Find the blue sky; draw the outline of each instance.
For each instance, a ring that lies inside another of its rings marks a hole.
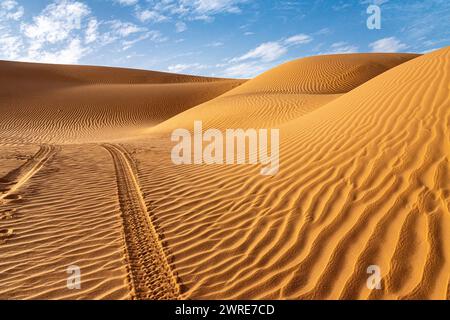
[[[213,76],[236,77],[252,77],[276,65],[296,58],[320,54],[363,52],[427,52],[450,45],[450,0],[290,0],[271,1],[263,0],[28,0],[0,0],[0,59],[7,60],[59,63],[116,66]],[[368,6],[374,4],[381,8],[381,29],[369,30],[366,24]]]

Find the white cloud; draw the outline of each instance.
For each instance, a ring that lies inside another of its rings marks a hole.
[[[327,35],[333,32],[332,31],[332,30],[328,28],[323,28],[319,30],[314,33],[314,35]]]
[[[97,20],[94,18],[95,19],[91,19],[88,24],[85,35],[85,43],[88,44],[92,43],[96,41],[98,37],[98,28],[99,24]]]
[[[260,45],[254,49],[239,57],[235,58],[231,60],[232,63],[236,62],[240,62],[251,59],[259,59],[264,62],[268,62],[276,60],[287,52],[287,49],[278,42],[267,42]]]
[[[276,60],[282,56],[287,53],[289,47],[291,46],[310,43],[314,39],[310,36],[305,34],[299,34],[277,41],[273,41],[260,44],[259,46],[249,51],[245,54],[239,57],[234,58],[229,61],[232,63],[241,62],[252,59],[257,59],[263,62],[270,62]]]
[[[249,1],[250,0],[163,0],[161,1],[149,1],[152,5],[148,11],[152,11],[154,16],[163,16],[169,19],[175,19],[187,21],[200,21],[209,22],[213,21],[215,15],[228,13],[229,14],[236,14],[241,12],[240,5]]]
[[[186,23],[182,22],[178,22],[175,24],[176,30],[176,32],[180,33],[185,31],[187,30],[187,26]]]
[[[440,48],[432,48],[430,49],[425,50],[419,53],[424,54],[430,53],[439,49]]]
[[[288,45],[294,45],[305,44],[309,43],[313,40],[311,36],[304,34],[300,34],[289,37],[283,42]]]
[[[398,52],[400,51],[408,48],[408,46],[399,40],[394,37],[387,37],[389,38],[384,38],[371,43],[369,46],[372,50],[374,52],[387,52],[391,53],[394,52]]]
[[[290,47],[302,44],[312,43],[313,39],[311,36],[304,34],[298,34],[276,41],[266,42],[261,44],[255,48],[240,56],[230,59],[225,63],[215,67],[225,67],[223,72],[224,76],[233,77],[253,77],[262,71],[267,69],[271,66],[270,63],[277,60],[287,53]]]
[[[3,9],[7,9],[5,10],[9,11],[13,9],[17,6],[18,3],[16,1],[12,0],[5,0],[1,2],[0,3],[0,7]]]
[[[361,3],[362,4],[367,5],[365,4],[369,5],[372,4],[381,6],[382,5],[385,3],[389,2],[389,0],[362,0]]]
[[[120,45],[123,50],[130,48],[137,42],[145,40],[156,42],[160,42],[168,40],[161,33],[155,30],[150,31],[146,28],[127,21],[113,20],[102,21],[93,16],[92,11],[88,5],[79,0],[53,0],[39,13],[28,20],[9,25],[3,23],[12,19],[16,20],[21,18],[24,10],[15,0],[0,0],[0,58],[6,59],[39,62],[64,63],[70,64],[77,63],[88,54],[112,44]],[[122,1],[121,4],[130,4],[134,1]]]
[[[107,23],[109,24],[113,35],[120,37],[126,37],[132,34],[134,34],[140,32],[147,31],[147,29],[142,27],[140,27],[132,23],[128,22],[123,22],[119,20],[114,20]]]
[[[16,20],[16,21],[21,19],[24,13],[24,10],[23,6],[19,6],[18,2],[13,0],[5,0],[0,2],[0,20]]]
[[[144,34],[149,32],[147,28],[139,26],[130,22],[126,22],[119,20],[111,20],[109,21],[105,21],[97,22],[97,26],[93,21],[91,26],[92,28],[90,31],[89,24],[86,32],[85,39],[86,43],[95,38],[95,45],[99,47],[108,45],[120,40],[123,41],[132,36],[138,36],[144,39],[149,38]],[[125,47],[129,47],[129,45],[124,45]]]
[[[83,47],[80,38],[80,34],[85,27],[85,22],[91,12],[90,8],[82,2],[69,0],[56,0],[50,4],[38,15],[32,18],[31,22],[22,22],[20,26],[20,33],[21,41],[26,44],[21,47],[22,51],[19,59],[27,61],[59,63],[77,63],[89,50]],[[86,42],[90,41],[94,41],[93,29],[93,25],[88,25],[87,32],[84,37]]]
[[[352,6],[350,3],[340,3],[335,5],[333,5],[332,8],[334,11],[341,11],[346,9]]]
[[[53,44],[67,39],[72,31],[81,29],[81,22],[83,18],[89,15],[90,10],[88,6],[80,2],[74,2],[66,0],[61,0],[47,6],[41,14],[33,18],[33,23],[23,23],[21,28],[25,36],[35,41],[37,45],[41,45],[47,42]]]
[[[72,64],[78,63],[81,58],[87,53],[87,49],[82,46],[80,39],[72,39],[67,46],[59,50],[53,51],[38,51],[32,52],[31,56],[27,57],[25,60],[35,61],[47,63]]]
[[[138,0],[113,0],[117,3],[121,5],[126,6],[134,5],[138,3]]]
[[[11,60],[16,59],[18,58],[23,45],[21,38],[19,37],[8,34],[4,34],[0,35],[0,57]]]
[[[160,22],[168,20],[169,19],[165,16],[161,14],[156,11],[152,10],[147,10],[139,11],[139,9],[136,13],[136,17],[142,22],[144,23],[147,22]]]
[[[215,41],[217,42],[212,42],[206,45],[206,47],[220,47],[224,45],[224,43],[219,41]]]
[[[188,19],[193,21],[197,21],[210,22],[214,21],[214,18],[212,16],[204,14],[200,15],[198,15],[190,17]]]
[[[357,53],[359,49],[358,46],[350,44],[346,42],[336,42],[331,45],[328,51],[318,53],[323,55],[330,54],[344,54]]]
[[[168,70],[169,71],[175,73],[179,73],[183,72],[187,70],[199,70],[207,68],[205,65],[197,63],[192,63],[194,64],[179,64],[171,65],[167,68]]]
[[[225,69],[223,73],[225,77],[244,78],[249,78],[253,77],[266,69],[265,67],[254,62],[249,62],[251,63],[243,63],[231,66]]]
[[[228,12],[229,13],[239,13],[240,11],[239,4],[246,2],[245,0],[180,0],[181,4],[189,6],[194,10],[199,13],[207,14],[212,13]]]
[[[126,50],[130,48],[135,44],[144,40],[149,40],[155,42],[163,42],[167,40],[167,38],[162,36],[161,32],[155,31],[149,31],[134,39],[130,40],[125,40],[122,42],[123,48],[121,49]]]
[[[22,18],[22,17],[24,13],[24,9],[23,7],[19,7],[18,6],[17,11],[8,13],[6,16],[7,19],[17,20],[21,20],[19,19]]]

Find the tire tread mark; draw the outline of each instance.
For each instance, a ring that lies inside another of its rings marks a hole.
[[[119,201],[122,213],[124,241],[125,241],[125,250],[129,271],[129,276],[132,298],[140,300],[151,299],[178,299],[180,294],[180,288],[170,266],[166,256],[158,234],[150,218],[133,166],[132,160],[128,153],[121,147],[117,145],[107,144],[101,145],[109,152],[112,157],[114,163],[116,174]]]
[[[37,173],[56,152],[56,147],[49,145],[41,145],[40,148],[33,157],[32,157],[19,167],[11,171],[6,175],[0,179],[0,202],[6,199],[12,195]]]

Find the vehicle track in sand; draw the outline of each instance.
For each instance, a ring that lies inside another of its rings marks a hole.
[[[129,270],[132,299],[177,299],[180,294],[180,290],[177,280],[172,271],[164,251],[158,234],[147,211],[147,208],[133,167],[133,163],[131,158],[125,150],[119,146],[110,144],[104,144],[103,146],[110,154],[113,160],[116,172],[118,195],[122,214],[124,233],[125,248]]]
[[[17,195],[15,193],[37,173],[54,154],[56,151],[56,147],[49,145],[41,145],[40,148],[36,154],[19,167],[11,171],[6,175],[0,179],[0,204],[7,200],[14,200]]]

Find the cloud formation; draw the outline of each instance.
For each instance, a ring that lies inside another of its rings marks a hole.
[[[118,42],[123,50],[126,50],[139,41],[148,40],[155,42],[160,42],[166,39],[158,31],[150,30],[143,26],[139,26],[133,23],[117,19],[104,21],[99,20],[94,16],[91,8],[84,2],[73,0],[55,0],[50,3],[39,13],[34,16],[28,21],[23,21],[24,8],[13,0],[0,0],[0,58],[25,61],[76,64],[86,55],[105,46]],[[138,1],[119,1],[124,5],[133,5]],[[5,25],[1,23],[13,19],[17,25]]]
[[[24,7],[19,5],[17,1],[13,0],[5,0],[0,2],[0,20],[18,20],[23,16],[24,12]]]
[[[207,66],[202,64],[197,63],[194,63],[190,64],[179,64],[171,65],[168,67],[168,71],[176,73],[181,73],[186,71],[189,70],[193,71],[194,70],[199,70],[207,68]]]
[[[401,41],[394,37],[387,37],[389,38],[384,38],[371,43],[369,45],[373,52],[385,52],[390,53],[399,52],[404,50],[408,48],[408,45],[405,44],[401,42]]]
[[[318,53],[322,55],[337,54],[345,54],[356,53],[359,51],[359,47],[357,46],[344,41],[340,41],[342,42],[336,42],[330,45],[330,46],[327,51],[322,52]]]
[[[224,71],[225,76],[234,77],[250,77],[260,72],[268,67],[268,63],[271,63],[277,61],[287,53],[291,47],[307,44],[313,41],[313,37],[306,34],[297,34],[292,36],[275,41],[266,42],[261,44],[242,55],[231,59],[224,66],[226,67]]]

